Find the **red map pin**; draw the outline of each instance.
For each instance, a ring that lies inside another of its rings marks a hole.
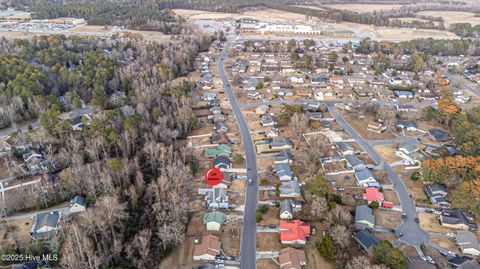
[[[205,174],[205,179],[207,184],[214,186],[222,182],[223,178],[222,173],[219,168],[210,168]]]

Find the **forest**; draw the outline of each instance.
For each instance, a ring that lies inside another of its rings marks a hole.
[[[45,133],[34,138],[51,147],[61,171],[58,180],[45,182],[42,190],[46,193],[45,202],[52,200],[67,201],[76,195],[87,196],[89,210],[69,223],[65,223],[61,232],[45,245],[33,245],[26,249],[11,245],[1,250],[2,253],[30,253],[38,256],[44,253],[61,253],[61,267],[69,268],[151,268],[170,252],[171,248],[182,241],[188,219],[187,204],[192,178],[195,172],[196,156],[177,142],[195,127],[195,118],[191,109],[196,87],[195,83],[182,78],[195,68],[194,61],[198,52],[208,49],[211,39],[194,29],[183,28],[184,34],[171,41],[160,44],[146,41],[135,35],[114,36],[110,39],[70,37],[59,35],[39,36],[30,40],[0,41],[0,87],[2,119],[6,125],[37,117],[44,128]],[[59,120],[61,112],[80,106],[82,102],[94,108],[92,123],[81,131],[72,131],[67,121]],[[31,139],[28,135],[18,134],[9,140],[13,143],[23,143]],[[110,102],[113,92],[123,92],[125,97],[120,104]],[[72,96],[70,108],[65,107],[59,97]],[[132,113],[125,113],[120,109],[120,105],[132,107]]]

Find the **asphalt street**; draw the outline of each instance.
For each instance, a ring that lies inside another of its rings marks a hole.
[[[258,205],[258,187],[256,154],[253,141],[249,131],[247,123],[244,118],[237,100],[228,81],[224,66],[224,59],[226,58],[232,39],[229,39],[222,53],[217,65],[218,70],[237,122],[242,140],[244,145],[247,170],[247,178],[253,181],[247,185],[243,223],[240,246],[240,256],[241,268],[248,269],[252,269],[256,268],[256,230],[257,226],[255,217]]]
[[[364,139],[354,130],[337,110],[334,105],[330,104],[328,107],[330,113],[344,129],[366,152],[373,160],[385,170],[390,180],[394,185],[401,204],[402,211],[407,217],[406,221],[402,222],[397,228],[397,232],[403,233],[403,235],[399,240],[410,245],[419,247],[420,245],[429,241],[429,235],[414,221],[417,216],[415,203],[410,196],[408,189],[403,181],[388,162]]]

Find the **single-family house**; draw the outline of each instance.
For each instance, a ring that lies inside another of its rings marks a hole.
[[[290,82],[293,84],[303,84],[304,82],[304,78],[301,76],[294,76],[290,77]]]
[[[288,88],[281,88],[277,91],[277,95],[281,97],[289,97],[294,95],[294,93],[292,89]]]
[[[286,199],[280,202],[280,210],[279,215],[280,213],[280,219],[284,219],[291,220],[293,217],[294,212],[293,209],[291,200],[287,199]]]
[[[213,106],[209,109],[212,114],[212,115],[221,114],[222,112],[221,108],[218,106]]]
[[[291,143],[287,138],[281,137],[274,137],[270,142],[270,148],[275,151],[288,150],[292,149],[292,147],[293,147]]]
[[[206,226],[207,230],[212,231],[219,231],[221,227],[221,226],[227,219],[227,218],[226,214],[219,211],[215,211],[211,212],[207,212],[204,214],[203,221]]]
[[[444,208],[448,208],[450,207],[450,203],[446,200],[446,197],[448,193],[446,187],[443,185],[438,183],[434,183],[434,184],[427,185],[426,189],[425,190],[428,197],[432,203],[432,204],[440,206]]]
[[[420,257],[408,257],[407,262],[407,269],[436,269],[437,267],[433,264],[425,260]]]
[[[339,86],[342,86],[344,83],[344,79],[340,77],[331,77],[329,80],[331,84]]]
[[[370,229],[374,228],[375,224],[375,217],[372,213],[372,209],[365,205],[358,205],[360,206],[356,206],[355,215],[355,227],[359,229]]]
[[[346,155],[353,155],[355,153],[353,147],[349,144],[345,142],[338,142],[336,143],[335,143],[337,150],[340,154],[345,156]]]
[[[320,86],[325,86],[328,78],[324,76],[310,76],[311,85],[313,86],[317,86],[322,87]]]
[[[216,148],[210,149],[206,149],[205,152],[205,156],[208,157],[214,157],[223,156],[228,157],[232,155],[232,151],[231,147],[225,144],[219,144]]]
[[[471,229],[472,230],[476,230],[478,229],[477,225],[474,221],[473,218],[463,212],[462,210],[454,208],[454,209],[448,208],[450,209],[443,209],[440,218],[441,225],[449,228],[467,230]]]
[[[229,142],[229,140],[226,134],[224,133],[222,133],[214,132],[211,137],[211,143],[214,144],[228,144]]]
[[[355,176],[357,183],[358,186],[367,187],[374,187],[378,186],[378,183],[374,177],[372,173],[369,169],[365,169],[361,170],[355,171]]]
[[[306,255],[305,254],[305,250],[288,247],[281,250],[279,255],[279,259],[280,269],[300,269],[305,268],[303,267],[307,265]]]
[[[432,140],[440,142],[448,140],[449,136],[449,134],[442,130],[435,128],[433,128],[429,130],[428,133],[429,136]]]
[[[418,152],[419,148],[412,144],[404,144],[399,147],[399,149],[395,151],[395,155],[403,159],[404,166],[405,165],[415,165],[420,163],[424,158],[424,156]]]
[[[298,181],[292,181],[294,180],[290,181],[282,182],[279,188],[280,192],[280,197],[291,198],[296,198],[301,196],[301,192],[300,187]]]
[[[224,156],[219,156],[215,158],[213,162],[215,167],[220,169],[221,170],[226,170],[230,168],[231,168],[231,163],[228,157]]]
[[[215,122],[214,128],[216,132],[224,132],[222,133],[228,132],[229,129],[227,125],[223,122],[217,122],[216,124]]]
[[[283,150],[278,153],[274,155],[274,163],[277,164],[288,164],[292,163],[293,157],[293,156],[290,152],[290,151]]]
[[[377,201],[379,205],[382,205],[384,201],[384,195],[378,188],[372,187],[367,187],[362,195],[363,197],[363,199],[367,200],[368,204],[369,204],[374,201]]]
[[[210,208],[216,208],[227,209],[229,208],[229,204],[227,192],[225,188],[213,188],[206,192],[206,196],[205,198],[207,207]]]
[[[310,236],[310,226],[309,224],[299,220],[295,220],[291,221],[280,221],[280,240],[282,244],[306,244],[309,236]]]
[[[268,138],[278,137],[278,130],[275,128],[272,127],[265,130],[265,136]]]
[[[364,251],[368,251],[371,247],[375,246],[381,241],[376,236],[367,231],[363,230],[362,230],[360,231],[359,231],[354,234],[354,238],[360,246]]]
[[[204,101],[209,101],[216,100],[217,96],[217,93],[213,92],[206,92],[201,96],[201,100]]]
[[[469,231],[458,231],[456,235],[456,243],[464,254],[468,254],[474,256],[479,256],[480,254],[480,245],[477,238],[475,234]]]
[[[397,127],[403,130],[404,129],[408,130],[409,131],[416,131],[417,129],[417,123],[415,121],[405,120],[396,120],[396,127]]]
[[[73,130],[82,130],[85,123],[88,127],[91,124],[92,120],[92,118],[90,114],[84,114],[79,116],[78,116],[71,119],[72,127]]]
[[[195,245],[193,255],[193,260],[212,261],[214,261],[216,256],[220,253],[221,249],[221,245],[220,241],[218,237],[214,235],[206,235],[201,239],[201,243]]]
[[[290,167],[290,166],[282,164],[277,164],[279,165],[275,165],[274,171],[276,176],[278,176],[281,182],[282,181],[287,181],[292,180],[292,171]]]
[[[255,100],[263,98],[262,97],[262,96],[259,92],[253,91],[249,91],[246,93],[246,97],[249,99]]]
[[[47,238],[55,234],[59,230],[61,214],[59,210],[54,211],[37,213],[35,216],[35,220],[32,227],[31,234],[32,239],[38,239]]]
[[[275,119],[271,116],[271,115],[267,114],[263,116],[262,117],[260,122],[262,126],[274,126],[276,123]]]
[[[70,213],[75,213],[84,212],[86,209],[86,201],[85,197],[79,196],[77,195],[70,201],[69,210]]]
[[[347,155],[345,158],[347,162],[347,166],[355,171],[365,170],[366,168],[366,164],[356,156],[354,155]]]
[[[448,260],[448,264],[452,266],[454,268],[461,268],[460,266],[473,260],[473,258],[468,256],[466,256],[456,255],[456,256]],[[466,269],[480,269],[480,267],[478,268],[473,267],[475,268],[466,267]]]
[[[367,130],[371,132],[378,133],[378,134],[381,133],[386,130],[386,126],[379,122],[369,122],[367,125]]]
[[[480,263],[478,261],[471,259],[473,260],[470,260],[466,261],[457,267],[457,269],[480,269]],[[480,81],[479,82],[480,84]]]
[[[394,90],[394,94],[399,98],[404,99],[410,99],[414,98],[414,93],[412,91],[402,90]]]
[[[265,115],[269,110],[269,106],[267,105],[261,105],[255,108],[255,113],[258,115]]]

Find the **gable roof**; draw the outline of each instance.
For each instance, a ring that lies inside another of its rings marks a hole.
[[[456,237],[456,241],[459,246],[462,250],[467,249],[474,249],[478,251],[480,251],[480,245],[477,239],[475,234],[469,231],[461,230],[462,231],[457,231]]]
[[[381,241],[378,238],[369,232],[367,231],[362,231],[364,230],[357,232],[354,235],[355,240],[359,243],[364,250],[368,250],[371,247],[376,245]]]
[[[76,196],[72,199],[70,204],[72,205],[70,206],[77,204],[82,206],[86,206],[86,199],[83,197],[78,195]]]
[[[291,166],[285,165],[275,165],[275,172],[278,177],[286,176],[291,177],[292,177],[292,171],[290,167]]]
[[[355,167],[361,165],[365,165],[365,163],[357,157],[354,155],[349,155],[345,157],[347,161],[350,165],[350,166]]]
[[[219,211],[215,211],[211,212],[206,212],[203,219],[204,223],[215,222],[221,224],[222,224],[226,221],[227,217],[226,214],[223,213]]]
[[[274,160],[278,162],[279,161],[290,160],[294,157],[293,156],[289,151],[283,150],[278,153],[274,155]]]
[[[282,182],[282,183],[279,189],[280,189],[280,193],[286,195],[300,194],[300,187],[298,182],[296,181],[288,181],[286,182]]]
[[[285,248],[280,251],[279,260],[280,265],[281,269],[298,269],[302,268],[303,267],[301,266],[306,264],[306,256],[304,251],[302,250],[289,247]]]
[[[372,224],[375,225],[375,217],[372,213],[372,209],[365,205],[358,205],[360,206],[356,206],[355,215],[355,224],[362,227],[369,226],[366,224],[361,222],[367,222]]]
[[[374,179],[374,177],[372,173],[369,169],[364,169],[355,172],[355,176],[358,182],[360,183],[367,180],[372,179]]]
[[[284,214],[282,213],[287,212],[293,215],[293,210],[291,201],[288,199],[286,199],[280,202],[280,214]]]
[[[202,242],[199,244],[195,245],[194,249],[193,256],[197,256],[208,255],[215,256],[220,253],[220,250],[221,244],[218,237],[214,235],[207,235],[202,238]]]
[[[302,221],[298,220],[294,220],[292,221],[281,221],[280,224],[280,235],[281,241],[295,241],[297,240],[306,241],[308,236],[310,235],[310,225]]]
[[[383,193],[378,190],[380,189],[373,187],[369,187],[367,188],[366,188],[364,193],[363,194],[363,198],[367,200],[370,204],[370,202],[375,201],[379,202],[381,204],[384,200],[384,195]]]

